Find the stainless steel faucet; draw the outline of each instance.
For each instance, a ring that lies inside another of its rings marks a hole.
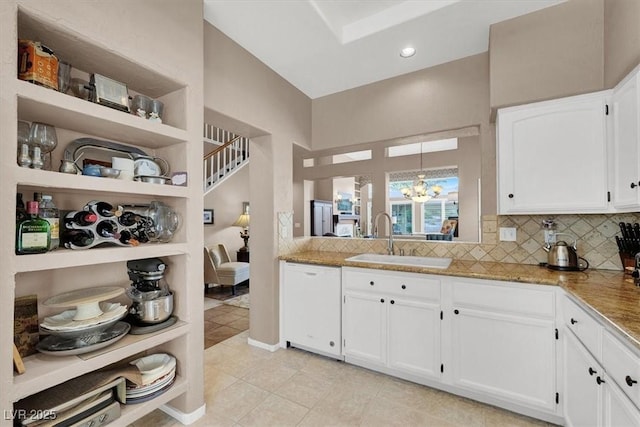
[[[388,242],[387,252],[390,256],[394,254],[393,238],[393,231],[392,218],[385,212],[380,212],[375,216],[374,221],[374,237],[378,238],[378,220],[380,216],[385,216],[388,220],[389,237]]]

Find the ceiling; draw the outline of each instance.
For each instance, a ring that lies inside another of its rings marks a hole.
[[[204,13],[205,19],[312,99],[327,95],[487,51],[490,25],[560,3],[566,0],[277,0],[204,0]],[[417,53],[411,58],[400,58],[399,51],[406,46],[413,46]]]

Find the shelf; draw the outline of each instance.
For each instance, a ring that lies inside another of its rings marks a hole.
[[[16,179],[18,185],[65,190],[72,190],[76,194],[87,193],[95,200],[96,193],[106,192],[111,193],[148,195],[162,197],[175,197],[184,198],[188,197],[188,187],[180,186],[157,184],[89,176],[68,174],[52,171],[23,168],[15,164],[13,175]]]
[[[136,116],[68,95],[28,82],[16,79],[16,90],[18,97],[18,116],[20,120],[44,122],[62,128],[102,138],[111,141],[117,141],[152,148],[159,148],[182,143],[188,140],[188,135],[186,131],[160,123],[152,122]]]
[[[128,425],[132,423],[143,416],[174,399],[187,391],[188,387],[187,382],[184,378],[177,376],[173,384],[166,392],[150,401],[142,403],[127,405],[121,405],[121,415],[113,425]]]
[[[174,325],[164,330],[145,335],[128,335],[111,346],[104,349],[104,353],[92,358],[84,360],[78,356],[68,356],[62,357],[50,356],[40,353],[24,358],[26,373],[13,377],[13,400],[16,401],[79,376],[98,369],[177,338],[188,333],[190,329],[190,324],[180,321]]]
[[[120,246],[106,247],[101,247],[83,250],[57,249],[43,254],[23,255],[15,256],[16,273],[38,271],[93,265],[127,261],[133,259],[161,257],[188,254],[188,243],[146,243],[136,247],[124,247]]]

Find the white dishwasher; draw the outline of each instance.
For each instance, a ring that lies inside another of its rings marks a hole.
[[[292,346],[333,357],[341,357],[341,269],[336,267],[291,263],[287,262],[284,269],[283,292],[283,326],[284,340]]]

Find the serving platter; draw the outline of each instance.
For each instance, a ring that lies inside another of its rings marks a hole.
[[[117,322],[114,326],[104,331],[75,338],[64,338],[52,335],[40,341],[36,348],[40,352],[48,355],[57,356],[66,356],[83,354],[106,347],[118,341],[126,335],[130,328],[129,324],[125,322]]]

